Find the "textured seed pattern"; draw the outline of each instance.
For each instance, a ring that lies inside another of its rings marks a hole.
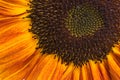
[[[69,11],[68,12],[68,16],[66,20],[66,28],[70,31],[71,35],[76,36],[74,37],[78,37],[87,36],[85,35],[89,36],[94,35],[96,31],[100,29],[100,28],[104,26],[104,21],[103,23],[102,17],[98,11],[93,7],[86,3],[83,4],[78,6],[76,6],[72,9]]]
[[[116,2],[117,0],[91,0],[32,0],[31,4],[31,8],[29,18],[31,18],[32,23],[31,24],[32,28],[29,31],[36,35],[39,40],[38,44],[38,48],[42,48],[42,53],[45,54],[54,54],[58,57],[62,59],[62,62],[67,64],[72,63],[77,66],[80,66],[84,64],[90,60],[99,61],[106,58],[113,45],[117,43],[120,37],[120,1]],[[93,8],[95,16],[90,17],[85,17],[87,16],[82,17],[86,20],[81,19],[80,21],[85,21],[81,26],[79,20],[76,24],[76,20],[79,19],[79,16],[75,15],[76,14],[78,13],[77,9],[80,10],[80,13],[92,14],[92,9],[85,6],[84,4],[88,4],[89,5]],[[70,11],[74,11],[72,13],[77,19],[71,18],[70,17]],[[82,10],[82,8],[88,8],[90,12],[86,11],[87,9]],[[73,20],[69,26],[68,24],[69,20]],[[80,31],[83,27],[85,32]],[[89,30],[85,29],[85,27],[90,29]],[[70,28],[72,27],[74,23],[74,28]],[[76,25],[79,24],[79,26]],[[74,32],[71,31],[74,30]],[[90,31],[93,30],[93,32]],[[88,34],[91,33],[90,35]]]

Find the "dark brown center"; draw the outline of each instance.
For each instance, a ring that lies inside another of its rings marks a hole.
[[[82,66],[80,65],[84,64],[90,60],[98,61],[102,61],[102,59],[106,58],[106,57],[114,44],[117,43],[120,37],[120,10],[118,4],[120,4],[120,2],[116,4],[114,1],[109,1],[105,0],[105,1],[100,0],[94,1],[96,0],[56,0],[54,1],[50,0],[45,1],[37,0],[32,0],[31,4],[31,8],[29,18],[31,18],[31,24],[32,28],[29,31],[36,35],[39,40],[38,44],[38,48],[42,48],[42,54],[54,54],[58,57],[62,59],[62,62],[67,64],[72,63],[77,66]]]

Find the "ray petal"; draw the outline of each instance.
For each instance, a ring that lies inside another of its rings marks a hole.
[[[40,54],[36,54],[38,53],[36,50],[35,54],[33,51],[34,54],[27,58],[27,56],[24,61],[24,59],[18,62],[9,68],[3,73],[5,77],[4,79],[7,80],[26,80],[26,79],[29,75],[31,70],[33,69],[35,64],[37,64],[38,59],[39,61]]]
[[[120,68],[119,63],[117,64],[115,60],[113,55],[111,54],[113,54],[112,52],[109,56],[108,54],[108,63],[110,70],[111,75],[113,80],[119,80],[120,78]]]
[[[52,80],[61,80],[62,75],[63,75],[67,68],[68,67],[64,64],[61,64],[61,61],[58,61],[58,63],[54,73],[52,77]]]
[[[63,74],[61,78],[61,80],[71,80],[72,78],[72,74],[74,70],[75,69],[73,64],[69,64],[71,65],[68,65],[68,67]]]
[[[104,61],[103,62],[99,64],[100,71],[102,75],[103,79],[104,80],[110,80],[110,78],[111,80],[110,75],[108,71],[109,69],[105,68],[107,67],[105,66],[109,64],[105,64]]]
[[[100,70],[98,66],[99,62],[97,63],[93,62],[95,61],[90,61],[91,68],[91,72],[93,76],[93,80],[103,80],[103,78],[100,72]]]
[[[81,76],[82,78],[81,73],[81,68],[80,67],[76,67],[73,72],[73,80],[81,80]]]
[[[26,10],[30,9],[28,5],[28,2],[25,2],[25,3],[20,3],[25,5],[12,4],[12,3],[16,2],[15,3],[17,3],[17,2],[19,3],[23,1],[24,2],[24,0],[21,0],[21,1],[20,0],[15,2],[15,0],[14,0],[14,2],[10,0],[7,1],[7,0],[4,1],[4,0],[0,0],[0,14],[1,16],[7,16],[7,17],[10,17],[11,16],[13,17],[13,16],[19,16],[19,15],[22,15],[26,13]],[[10,3],[11,1],[12,3]]]

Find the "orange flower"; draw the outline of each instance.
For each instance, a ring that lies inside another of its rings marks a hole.
[[[41,48],[37,49],[35,48],[39,46],[37,44],[39,40],[40,39],[34,39],[33,36],[35,35],[27,30],[31,28],[30,23],[31,25],[31,19],[29,18],[24,18],[29,15],[26,10],[30,10],[29,1],[30,0],[0,0],[0,80],[119,80],[120,78],[120,46],[118,41],[118,44],[114,44],[112,48],[111,46],[111,50],[106,57],[108,58],[106,59],[102,59],[102,62],[99,62],[99,61],[95,63],[94,60],[88,60],[90,61],[85,64],[87,65],[77,66],[77,67],[71,62],[67,65],[63,63],[62,62],[62,58],[56,57],[58,56],[55,57],[56,54],[44,54],[44,55],[41,53],[43,49]],[[120,3],[120,2],[118,2],[118,6]],[[120,27],[120,25],[117,26]]]

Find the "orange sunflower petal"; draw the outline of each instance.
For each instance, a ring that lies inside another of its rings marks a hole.
[[[113,55],[110,54],[108,57],[108,63],[110,72],[113,80],[119,80],[120,78],[120,67],[118,62],[118,65],[114,59]]]
[[[22,15],[27,12],[26,11],[28,8],[29,10],[28,1],[24,0],[16,0],[18,1],[12,0],[0,0],[0,15],[3,16],[9,16],[7,17],[12,16],[16,16]]]

